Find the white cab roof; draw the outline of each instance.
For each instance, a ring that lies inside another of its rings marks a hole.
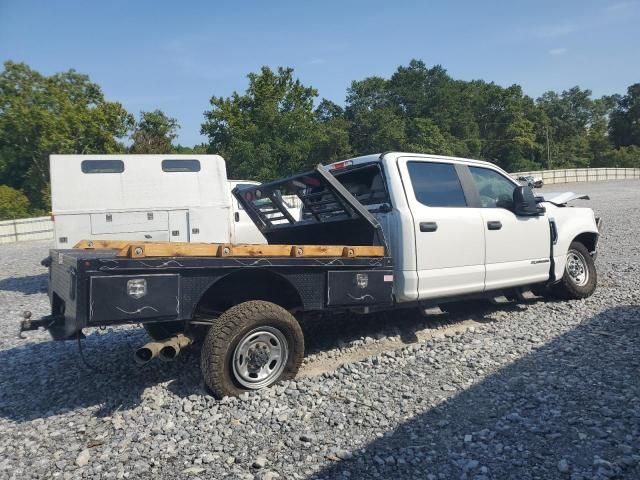
[[[489,162],[478,160],[463,158],[459,157],[417,153],[403,152],[397,152],[392,152],[378,153],[342,160],[353,162],[354,165],[378,161],[383,159],[392,161],[393,162],[402,157],[410,157],[419,159],[423,159],[427,161],[443,161],[466,164],[472,166],[480,166],[487,167],[501,171],[508,175],[506,172],[496,165]],[[332,165],[341,162],[334,162]]]

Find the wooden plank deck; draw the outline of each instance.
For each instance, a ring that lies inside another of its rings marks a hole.
[[[258,244],[254,245],[244,244],[218,244],[175,242],[157,242],[114,240],[83,240],[74,245],[75,249],[113,249],[118,250],[117,256],[129,258],[164,257],[284,257],[380,257],[384,256],[384,247],[380,246],[312,245],[268,245]]]

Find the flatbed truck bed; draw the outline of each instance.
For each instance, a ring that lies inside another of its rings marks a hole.
[[[294,255],[271,255],[266,246],[257,246],[254,255],[198,256],[194,255],[172,256],[122,256],[121,251],[142,248],[150,254],[154,248],[181,248],[156,243],[128,245],[122,248],[97,248],[62,250],[55,249],[50,252],[51,259],[49,292],[54,320],[48,327],[54,339],[74,338],[85,327],[132,323],[188,321],[200,306],[210,311],[223,311],[228,304],[236,303],[244,298],[252,299],[274,295],[281,297],[289,308],[308,311],[357,307],[392,303],[393,278],[391,258],[379,255],[379,251],[361,252],[358,247],[334,246],[328,249],[347,253],[337,256],[324,254],[299,256],[299,246],[287,246],[287,251],[294,251]],[[141,288],[140,292],[131,294],[132,288]],[[202,246],[187,244],[196,251]],[[253,284],[245,284],[251,277]]]

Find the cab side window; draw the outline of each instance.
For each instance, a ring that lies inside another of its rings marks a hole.
[[[513,193],[516,187],[515,183],[496,171],[490,169],[479,167],[469,167],[471,175],[479,193],[481,206],[484,208],[510,208],[513,202]]]

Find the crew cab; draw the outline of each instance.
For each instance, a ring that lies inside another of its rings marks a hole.
[[[217,398],[266,387],[296,374],[304,355],[304,340],[299,320],[308,313],[352,310],[361,314],[410,306],[422,309],[469,297],[521,296],[530,290],[569,299],[585,298],[595,291],[597,280],[595,260],[600,224],[591,209],[567,206],[576,195],[534,196],[529,186],[521,186],[496,165],[480,161],[443,156],[392,152],[344,160],[284,179],[234,190],[233,194],[267,241],[267,245],[252,245],[91,240],[82,241],[73,249],[52,249],[49,271],[49,292],[53,313],[43,318],[22,320],[21,331],[46,327],[55,339],[79,338],[83,328],[125,323],[141,323],[154,340],[136,351],[136,361],[171,360],[192,343],[201,342],[201,367],[205,382]],[[293,216],[283,198],[298,198],[302,209]]]

